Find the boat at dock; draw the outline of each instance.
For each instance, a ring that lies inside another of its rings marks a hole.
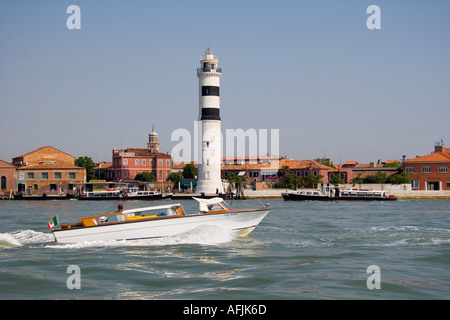
[[[154,190],[150,190],[143,185],[118,184],[104,183],[97,183],[87,184],[85,188],[77,197],[80,200],[152,200],[171,199],[173,194],[169,192],[164,193]]]
[[[252,232],[270,211],[268,205],[258,209],[233,209],[221,198],[217,197],[210,199],[193,198],[200,204],[197,212],[187,213],[180,204],[173,204],[124,210],[119,209],[118,211],[81,218],[78,223],[58,225],[56,216],[48,225],[54,236],[56,242],[67,243],[75,243],[83,241],[92,241],[101,240],[106,241],[115,240],[119,241],[146,240],[173,236],[185,233],[203,226],[215,226],[235,233],[239,236],[245,236]]]
[[[397,200],[397,197],[394,196],[383,190],[368,190],[350,189],[346,189],[334,188],[328,185],[323,186],[321,190],[303,190],[295,192],[287,192],[282,194],[284,200],[308,200],[331,201],[388,201]]]

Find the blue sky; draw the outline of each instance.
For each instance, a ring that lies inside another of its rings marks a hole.
[[[161,152],[171,151],[178,142],[171,142],[171,134],[177,127],[192,131],[198,112],[198,80],[196,73],[200,57],[209,45],[218,56],[223,73],[221,80],[221,107],[222,129],[280,129],[280,154],[299,160],[327,156],[336,164],[354,159],[361,163],[427,154],[433,150],[434,143],[442,138],[450,147],[450,1],[408,1],[352,0],[344,1],[145,1],[132,0],[10,1],[0,0],[0,159],[8,161],[13,157],[46,145],[51,145],[76,157],[87,155],[98,161],[111,161],[112,148],[145,147],[153,124],[158,132]],[[367,7],[374,4],[381,8],[381,30],[370,30],[366,27]],[[81,30],[68,30],[66,8],[73,3],[81,8]]]

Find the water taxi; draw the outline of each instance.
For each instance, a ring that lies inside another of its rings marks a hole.
[[[311,200],[334,201],[345,200],[349,201],[353,200],[374,201],[388,201],[397,200],[397,197],[394,196],[383,190],[361,190],[355,189],[349,190],[347,189],[333,188],[328,185],[323,186],[321,190],[303,190],[295,192],[287,192],[282,194],[284,200]]]
[[[179,204],[173,204],[124,210],[120,206],[118,211],[105,214],[101,214],[83,218],[77,223],[59,225],[55,216],[47,227],[52,231],[56,242],[67,243],[75,243],[83,241],[110,240],[122,241],[143,240],[173,236],[191,231],[201,226],[216,226],[235,233],[239,236],[246,236],[257,226],[270,211],[268,204],[258,209],[233,209],[220,197],[209,199],[193,198],[200,204],[197,212],[190,214]]]

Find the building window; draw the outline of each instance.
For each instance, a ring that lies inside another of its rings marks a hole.
[[[48,173],[46,172],[42,172],[41,174],[41,178],[44,179],[48,179]]]
[[[144,166],[146,165],[146,160],[144,159],[142,160],[141,161],[141,165]]]
[[[422,173],[430,173],[431,171],[431,167],[422,167]]]
[[[163,176],[162,170],[159,170],[159,178],[162,178]]]
[[[318,175],[318,171],[314,170],[313,173],[313,175]]]
[[[123,159],[123,165],[128,165],[128,159]]]
[[[55,179],[61,179],[61,172],[55,172],[54,175],[55,175]]]
[[[162,160],[158,160],[158,165],[161,166],[163,165],[163,161]]]
[[[27,179],[34,179],[34,172],[30,172],[28,173],[27,174]]]
[[[1,179],[1,188],[2,190],[6,190],[7,179],[6,176],[2,176]]]
[[[73,191],[75,189],[75,185],[71,183],[69,183],[68,186],[68,191]]]
[[[69,179],[75,179],[76,177],[76,176],[75,172],[69,172]]]
[[[446,182],[446,187],[449,188],[450,188],[450,182]]]
[[[166,166],[170,166],[170,160],[166,160]]]
[[[415,189],[419,188],[419,180],[416,180],[412,181],[412,188]]]
[[[34,190],[37,191],[38,189],[38,184],[34,184]]]
[[[448,172],[448,168],[446,167],[439,167],[438,169],[438,173],[447,173]]]
[[[149,165],[152,166],[153,166],[153,160],[149,160]]]
[[[139,166],[139,160],[135,160],[135,166]]]
[[[307,177],[309,174],[309,172],[307,171],[304,172],[304,177]]]
[[[52,192],[56,191],[57,189],[57,185],[55,184],[50,184],[50,188]]]
[[[406,167],[405,170],[406,173],[414,173],[414,167]]]

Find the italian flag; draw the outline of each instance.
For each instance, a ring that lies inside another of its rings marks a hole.
[[[49,230],[50,229],[51,229],[57,225],[58,225],[57,218],[57,216],[55,216],[48,224],[47,226]]]

